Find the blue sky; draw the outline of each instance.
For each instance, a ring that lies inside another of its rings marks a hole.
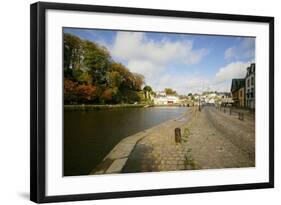
[[[231,78],[242,78],[245,76],[247,67],[250,63],[255,62],[255,38],[249,37],[226,36],[210,35],[182,34],[161,33],[151,32],[138,32],[86,29],[65,28],[63,32],[74,34],[82,39],[86,39],[97,43],[107,48],[115,61],[120,62],[129,68],[130,72],[135,72],[144,75],[146,84],[152,86],[153,90],[160,91],[167,87],[173,88],[180,94],[186,94],[190,92],[200,92],[208,90],[230,92]]]

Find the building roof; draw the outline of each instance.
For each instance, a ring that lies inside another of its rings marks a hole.
[[[252,74],[256,73],[255,72],[255,63],[252,63],[247,69],[247,71],[246,78]]]
[[[245,79],[232,79],[231,90],[231,92],[233,92],[241,88],[245,87]]]

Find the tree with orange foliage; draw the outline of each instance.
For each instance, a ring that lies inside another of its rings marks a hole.
[[[64,82],[64,99],[65,103],[75,104],[78,102],[83,102],[85,103],[94,101],[97,97],[97,87],[90,84],[78,84],[78,83],[68,79],[65,79]]]
[[[68,79],[64,79],[64,102],[72,104],[73,103],[77,101],[77,94],[78,96],[77,89],[78,83]]]
[[[80,84],[82,85],[78,85],[77,89],[78,97],[81,100],[79,101],[85,102],[94,101],[97,96],[97,87],[89,84]]]
[[[111,57],[109,51],[104,47],[95,42],[81,39],[75,35],[64,33],[64,100],[65,104],[97,103],[101,104],[106,103],[110,103],[114,104],[119,103],[132,103],[139,102],[140,98],[138,94],[142,89],[141,89],[144,82],[144,78],[141,74],[133,73],[127,68],[123,64],[115,62]]]
[[[108,88],[110,89],[105,89],[100,97],[102,101],[106,102],[110,102],[112,100],[113,94],[114,94],[112,89]]]

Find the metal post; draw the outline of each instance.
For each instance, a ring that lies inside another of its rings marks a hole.
[[[175,128],[175,142],[177,143],[181,143],[181,129],[179,128]]]
[[[198,110],[201,111],[200,102],[200,96],[199,98],[199,105]]]

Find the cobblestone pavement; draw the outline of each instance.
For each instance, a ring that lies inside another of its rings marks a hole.
[[[189,140],[185,145],[191,149],[191,154],[195,163],[197,164],[197,168],[203,169],[216,168],[227,168],[250,167],[255,166],[255,125],[254,120],[240,120],[234,115],[230,115],[227,113],[221,112],[212,107],[204,107],[200,113],[198,112],[193,124],[190,128],[190,133]]]
[[[184,115],[174,120],[167,123],[162,124],[150,130],[146,137],[139,141],[130,155],[128,159],[126,164],[121,172],[140,172],[163,171],[183,170],[190,166],[187,163],[186,156],[188,153],[188,147],[183,143],[176,143],[175,138],[175,128],[181,128],[182,131],[186,127],[193,117],[195,113],[194,109],[190,108]]]
[[[187,124],[187,123],[192,116],[193,109],[188,109],[181,116],[135,134],[121,140],[103,160],[100,164],[91,171],[90,174],[108,174],[124,172],[134,172],[164,170],[175,170],[184,169],[184,159],[186,151],[182,145],[175,143],[174,131],[175,127],[181,127]]]
[[[223,168],[250,167],[255,166],[255,125],[254,120],[247,119],[241,121],[234,115],[229,115],[228,113],[216,110],[214,107],[204,107],[200,113],[195,107],[190,109],[185,115],[177,119],[155,127],[149,130],[146,136],[139,141],[135,146],[121,172],[140,172],[163,171],[198,169]],[[176,127],[181,128],[182,139],[182,143],[176,143],[174,131]]]

